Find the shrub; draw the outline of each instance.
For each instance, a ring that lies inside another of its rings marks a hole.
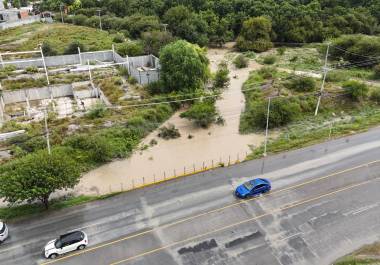
[[[277,54],[281,56],[285,54],[286,48],[284,47],[279,47],[277,50]]]
[[[285,125],[294,120],[300,115],[301,109],[299,105],[295,102],[285,98],[276,98],[272,99],[270,107],[269,126],[270,128],[274,128]],[[268,101],[257,101],[250,106],[246,114],[243,115],[243,119],[247,119],[247,122],[258,128],[266,128],[267,116]]]
[[[292,76],[290,80],[286,85],[289,89],[291,89],[295,90],[299,92],[307,92],[312,91],[314,90],[316,85],[316,80],[315,82],[314,78],[305,76]]]
[[[379,64],[373,67],[373,75],[374,79],[380,79],[380,64]]]
[[[144,53],[143,44],[142,46],[141,42],[135,41],[134,42],[130,41],[131,42],[126,42],[119,45],[117,49],[117,52],[122,56],[136,56],[143,55]]]
[[[106,113],[106,109],[104,105],[100,103],[92,107],[86,115],[87,118],[92,119],[100,118],[104,117]]]
[[[132,84],[133,85],[134,85],[138,82],[136,78],[132,76],[129,76],[128,79],[128,83]]]
[[[206,101],[202,102],[198,102],[193,105],[190,109],[185,112],[181,113],[180,116],[182,118],[186,118],[194,121],[196,125],[203,128],[207,128],[211,123],[215,122],[216,117],[218,113],[217,112],[216,108],[213,101]]]
[[[12,72],[16,70],[16,66],[12,65],[9,65],[5,66],[3,71],[8,73]]]
[[[359,101],[363,99],[367,96],[369,89],[367,85],[363,83],[353,80],[349,80],[351,81],[346,81],[343,85],[343,87],[345,91],[351,99],[355,101]]]
[[[34,66],[28,66],[30,67],[26,67],[25,72],[29,74],[36,73],[38,73],[38,68]]]
[[[84,15],[81,14],[77,15],[76,15],[72,17],[72,23],[76,25],[83,25],[81,26],[85,25],[88,18]]]
[[[44,41],[41,48],[42,48],[42,53],[43,51],[44,56],[53,56],[57,55],[57,51],[53,49],[51,45],[48,42]]]
[[[179,138],[181,136],[178,129],[172,124],[168,124],[168,126],[164,126],[159,129],[159,131],[158,136],[166,140],[171,139]]]
[[[274,55],[268,55],[264,57],[263,58],[263,63],[266,64],[270,65],[274,64],[277,60],[277,57]]]
[[[223,88],[227,86],[230,80],[229,75],[228,77],[229,73],[228,66],[226,62],[222,62],[218,65],[218,69],[214,77],[213,83],[213,87],[216,88]]]
[[[123,34],[116,34],[113,38],[113,42],[116,43],[123,43],[125,39]]]
[[[74,41],[70,43],[66,49],[65,48],[64,54],[78,54],[78,47],[80,48],[81,52],[85,52],[87,50],[85,46],[81,42],[77,41]]]
[[[271,67],[265,66],[258,70],[259,75],[260,75],[265,79],[269,79],[274,77],[277,73],[277,69],[275,67]]]
[[[162,93],[164,91],[162,82],[159,79],[158,81],[152,82],[146,85],[145,86],[146,90],[150,93],[149,94],[153,95]]]
[[[350,78],[343,72],[335,71],[330,71],[332,72],[328,72],[328,74],[326,76],[326,81],[329,82],[339,82],[346,81]]]
[[[374,101],[379,104],[380,102],[380,88],[377,88],[373,89],[370,93],[370,98],[373,102]]]
[[[74,149],[78,149],[86,153],[90,162],[101,163],[110,161],[112,158],[112,153],[110,148],[107,142],[106,138],[99,135],[92,135],[90,136],[86,134],[79,135],[75,135],[68,138],[65,140],[64,145],[74,148]]]
[[[244,68],[248,66],[248,61],[246,57],[243,55],[241,54],[236,57],[235,58],[233,62],[233,64],[236,66],[234,67],[241,69],[239,68]]]

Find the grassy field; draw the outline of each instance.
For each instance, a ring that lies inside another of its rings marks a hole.
[[[39,44],[47,40],[58,53],[63,53],[68,44],[75,40],[76,40],[84,44],[87,50],[91,51],[108,49],[112,49],[112,36],[107,32],[92,28],[72,25],[70,24],[63,24],[57,23],[49,24],[35,23],[5,30],[1,32],[0,45],[0,51],[20,51],[37,49]]]
[[[10,207],[6,207],[0,208],[0,220],[7,220],[7,221],[23,217],[27,217],[33,215],[41,213],[48,213],[52,211],[62,209],[79,205],[89,202],[97,200],[105,199],[119,194],[120,193],[113,193],[113,194],[98,196],[85,196],[83,195],[75,197],[68,196],[68,197],[52,200],[48,210],[45,209],[43,205],[38,203],[34,204],[28,204]]]
[[[335,262],[334,261],[334,265],[380,265],[380,243],[376,243],[369,245],[367,245],[356,251],[347,256],[342,258]]]

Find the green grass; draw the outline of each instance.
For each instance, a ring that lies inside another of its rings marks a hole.
[[[112,48],[113,39],[112,35],[107,32],[92,28],[67,24],[54,23],[52,24],[46,24],[36,23],[2,31],[1,36],[0,45],[4,45],[0,50],[7,51],[17,51],[34,50],[38,48],[38,45],[45,41],[49,42],[54,50],[58,51],[58,53],[63,53],[68,44],[76,40],[84,44],[86,48],[90,51],[109,49]],[[8,58],[4,58],[5,61]]]
[[[69,197],[57,199],[52,200],[47,211],[42,204],[38,203],[21,205],[10,207],[6,207],[0,208],[0,220],[4,220],[7,221],[11,220],[43,213],[47,213],[58,210],[75,206],[90,202],[92,201],[105,199],[116,195],[120,193],[114,193],[106,195],[94,196],[87,196],[83,195],[75,197]]]
[[[269,140],[267,147],[267,154],[274,154],[287,151],[301,148],[326,141],[329,139],[330,131],[330,123],[323,117],[319,118],[312,123],[303,122],[295,125],[291,125],[286,129],[282,129],[280,136],[274,139]],[[378,126],[380,123],[380,107],[376,106],[363,108],[363,110],[354,112],[351,115],[351,119],[347,121],[334,121],[331,133],[331,138],[336,138],[352,134],[366,131],[372,127]],[[263,145],[253,151],[246,159],[249,160],[259,158],[263,156],[264,149]],[[326,124],[320,125],[323,119]]]
[[[304,47],[300,48],[287,48],[282,56],[275,52],[277,58],[277,62],[276,62],[275,66],[283,68],[286,68],[294,70],[320,70],[323,64],[321,56],[317,48],[309,48]]]
[[[360,249],[334,262],[335,265],[380,265],[380,258],[376,258],[374,257],[379,257],[380,253],[380,243],[377,242],[377,243],[366,245]]]

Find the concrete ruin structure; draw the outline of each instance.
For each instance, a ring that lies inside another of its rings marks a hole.
[[[43,113],[40,109],[51,107],[59,117],[66,117],[72,114],[85,111],[93,105],[99,102],[106,105],[110,106],[111,104],[103,93],[100,88],[95,86],[92,80],[92,70],[103,71],[102,68],[118,67],[123,67],[127,70],[129,75],[134,77],[142,86],[158,80],[160,75],[160,68],[159,59],[152,55],[133,57],[121,57],[112,46],[112,50],[89,52],[81,52],[79,48],[77,54],[44,57],[42,50],[7,53],[0,53],[0,69],[5,69],[8,65],[16,68],[16,73],[24,73],[27,68],[34,67],[39,69],[39,75],[46,78],[47,86],[41,87],[20,89],[9,91],[1,89],[1,79],[0,82],[0,118],[1,122],[20,116],[34,117],[32,119],[43,119]],[[88,76],[88,81],[65,84],[54,85],[50,84],[49,77],[53,72],[58,73],[80,73]],[[26,54],[31,54],[33,57],[24,58]],[[20,54],[24,56],[16,59]]]

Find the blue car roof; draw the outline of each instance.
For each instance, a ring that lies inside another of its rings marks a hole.
[[[251,180],[251,183],[255,186],[262,184],[269,184],[269,181],[264,179],[256,178],[258,179]]]

